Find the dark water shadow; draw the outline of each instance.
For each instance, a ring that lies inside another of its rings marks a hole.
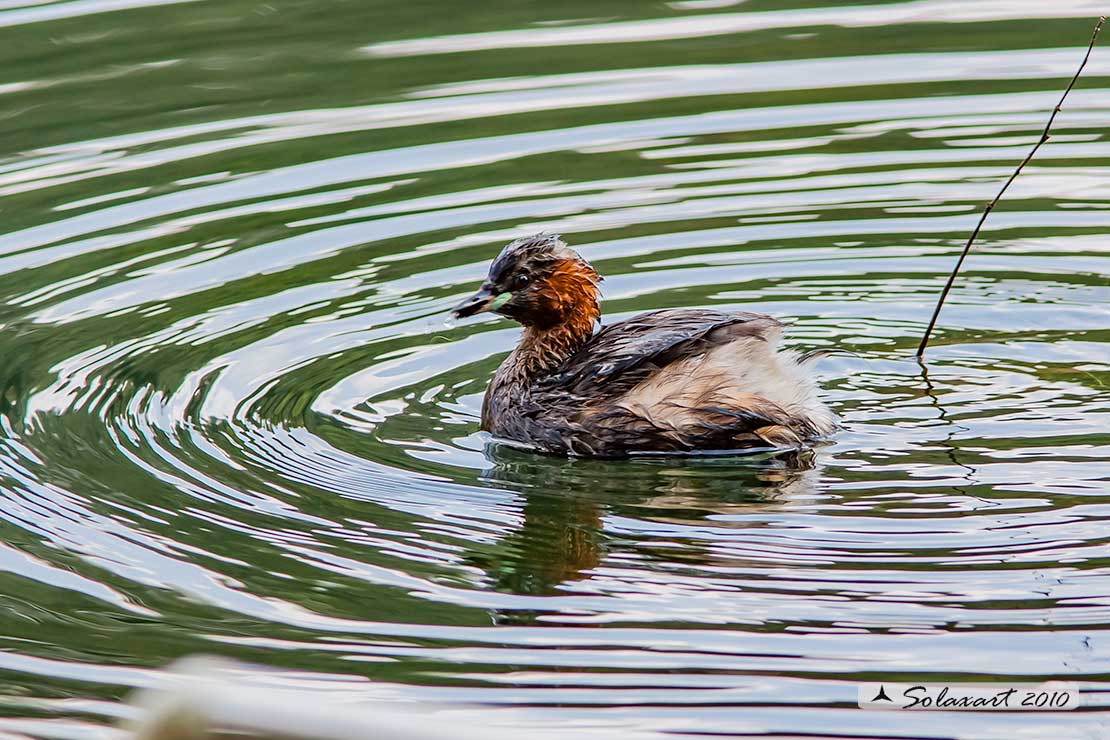
[[[619,460],[562,459],[537,455],[493,444],[485,452],[493,464],[482,474],[483,481],[521,492],[525,499],[520,526],[502,540],[496,549],[471,556],[470,561],[488,574],[491,589],[515,594],[553,595],[570,582],[585,580],[610,552],[632,545],[628,535],[605,527],[606,518],[624,518],[685,526],[702,524],[712,515],[758,510],[814,494],[821,473],[814,450],[740,457],[654,458]],[[681,558],[691,563],[710,557],[693,541],[684,543]],[[515,622],[528,621],[528,615],[517,612],[500,617]]]

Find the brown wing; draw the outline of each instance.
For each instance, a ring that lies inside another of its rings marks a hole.
[[[678,452],[692,450],[724,450],[751,447],[792,447],[800,443],[805,435],[794,429],[788,414],[776,404],[754,395],[726,407],[716,403],[683,407],[683,422],[676,425],[674,417],[652,415],[619,402],[628,392],[670,364],[745,337],[765,341],[780,330],[783,324],[768,316],[754,313],[671,309],[642,314],[606,327],[531,391],[531,407],[519,420],[526,437],[548,450],[584,455],[621,456],[633,451]]]
[[[537,390],[548,390],[587,396],[593,399],[614,397],[623,394],[661,368],[677,360],[703,352],[715,346],[728,343],[742,334],[761,336],[770,329],[783,326],[777,320],[762,314],[743,312],[728,312],[700,309],[670,309],[645,313],[605,327],[549,376],[539,383]]]

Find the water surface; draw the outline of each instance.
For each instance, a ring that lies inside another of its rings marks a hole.
[[[1098,3],[916,1],[885,4],[699,0],[653,3],[241,2],[237,0],[0,1],[0,662],[4,737],[109,738],[130,689],[157,684],[166,661],[201,651],[297,670],[305,685],[339,676],[355,698],[432,702],[460,721],[524,728],[559,727],[572,737],[1103,737],[1110,679],[1110,258],[1110,57],[1098,50],[1045,145],[992,216],[944,312],[925,367],[911,359],[937,293],[981,207],[1034,142],[1088,41]],[[497,317],[445,324],[445,311],[473,288],[504,241],[541,230],[561,233],[606,275],[604,311],[611,319],[659,307],[706,306],[764,311],[789,320],[793,346],[851,350],[821,364],[825,397],[846,425],[834,442],[810,454],[767,459],[561,460],[490,447],[476,428],[484,384],[518,333]],[[1082,680],[1090,709],[1063,713],[894,715],[855,709],[859,680]]]

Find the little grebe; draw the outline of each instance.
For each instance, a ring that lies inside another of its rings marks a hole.
[[[816,396],[816,385],[805,366],[810,356],[776,348],[784,325],[768,315],[701,309],[673,309],[648,312],[598,329],[600,276],[587,261],[555,235],[540,234],[512,241],[496,258],[477,293],[453,309],[457,318],[492,311],[518,321],[525,328],[518,346],[499,367],[485,394],[480,425],[494,436],[550,453],[582,456],[617,457],[639,452],[671,453],[752,448],[798,448],[835,430],[835,416]]]

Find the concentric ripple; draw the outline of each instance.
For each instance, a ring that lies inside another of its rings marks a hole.
[[[926,364],[911,357],[937,293],[980,208],[1030,147],[1080,56],[1097,3],[956,3],[934,0],[816,9],[804,3],[490,4],[463,14],[443,3],[384,11],[374,3],[0,2],[0,127],[2,394],[0,402],[0,660],[6,688],[0,730],[5,737],[110,738],[128,689],[158,684],[166,661],[203,651],[294,669],[305,687],[325,680],[354,698],[433,703],[459,722],[561,731],[568,737],[1102,737],[1110,673],[1110,166],[1110,57],[1097,53],[1043,147],[988,222],[944,313]],[[757,309],[789,320],[795,346],[845,348],[820,366],[826,398],[845,423],[833,443],[811,452],[766,458],[562,460],[496,447],[476,427],[485,382],[518,335],[503,319],[444,320],[505,240],[540,230],[562,233],[606,275],[604,311],[610,319],[667,306]],[[876,680],[1082,680],[1086,712],[895,715],[855,709],[856,682]]]

